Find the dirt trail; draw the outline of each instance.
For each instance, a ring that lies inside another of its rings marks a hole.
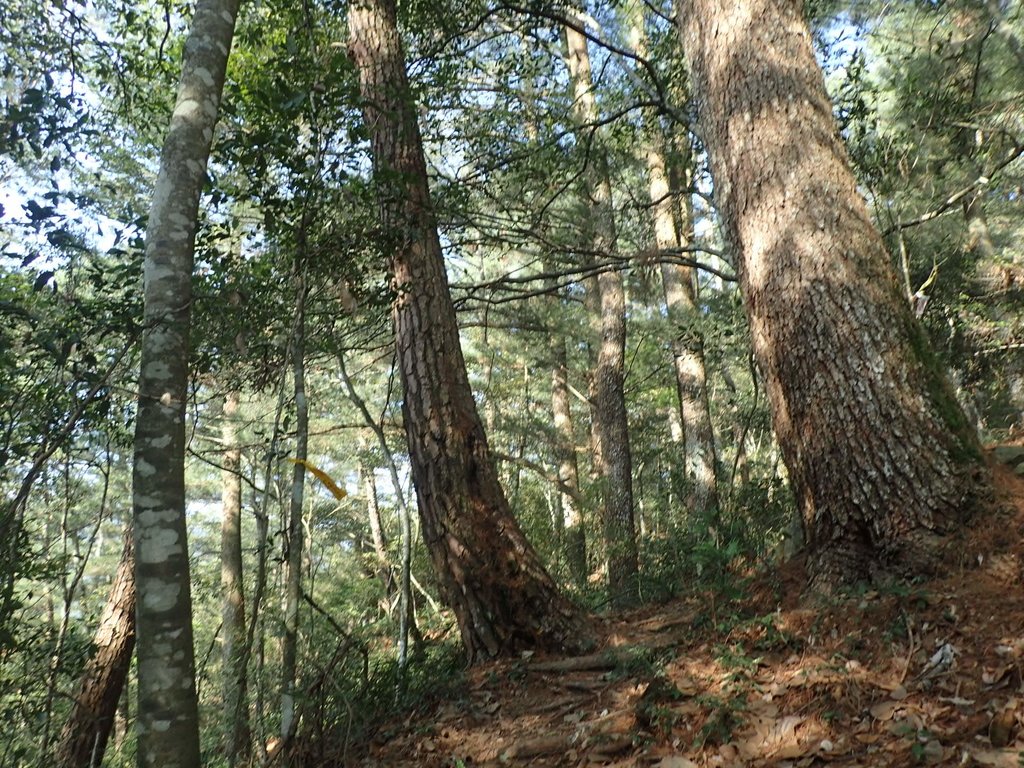
[[[1021,565],[1024,554],[1024,481],[1007,465],[994,467],[998,491],[997,512],[975,524],[960,549],[955,574],[940,580],[853,595],[814,607],[799,602],[803,578],[799,561],[757,579],[747,601],[711,612],[708,602],[693,597],[602,621],[602,652],[585,658],[525,658],[474,667],[461,697],[438,704],[428,711],[384,725],[354,765],[390,767],[551,766],[652,766],[675,768],[698,766],[992,766],[1016,768],[1024,764],[1024,686],[1024,594]]]

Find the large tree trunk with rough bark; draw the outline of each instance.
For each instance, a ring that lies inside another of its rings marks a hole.
[[[136,598],[132,533],[128,529],[120,562],[93,643],[95,649],[83,672],[69,717],[63,729],[55,757],[56,764],[62,768],[98,768],[102,763],[107,743],[114,724],[114,719],[130,666],[135,643],[135,621],[134,617]]]
[[[602,272],[585,286],[589,294],[596,289],[596,299],[587,303],[598,311],[598,320],[592,323],[598,340],[597,353],[590,389],[594,458],[604,503],[602,517],[611,605],[625,608],[638,598],[638,557],[634,513],[631,450],[624,390],[626,329],[625,314],[625,294],[622,273],[614,268]],[[574,107],[581,143],[585,131],[592,131],[588,188],[593,228],[593,251],[610,256],[617,250],[617,237],[607,156],[598,126],[598,111],[593,89],[587,38],[572,26],[565,26],[566,60],[575,97]]]
[[[221,541],[222,657],[223,672],[224,720],[223,726],[224,752],[229,766],[247,762],[250,752],[250,732],[248,716],[248,691],[245,648],[246,644],[246,628],[241,531],[241,451],[237,431],[237,414],[239,406],[239,391],[233,390],[226,395],[223,410],[222,433],[223,445]]]
[[[185,45],[178,95],[163,150],[147,226],[144,265],[144,317],[134,450],[133,493],[136,564],[139,709],[137,721],[139,766],[143,768],[198,768],[200,756],[185,506],[184,465],[192,270],[199,206],[238,8],[238,0],[199,0]]]
[[[809,536],[809,570],[813,586],[825,588],[887,572],[921,573],[938,564],[946,541],[962,524],[986,482],[978,444],[902,293],[885,249],[859,192],[835,123],[799,0],[681,0],[680,22],[697,100],[700,134],[709,151],[716,198],[728,242],[734,248],[757,361],[765,379],[776,432]]]
[[[393,310],[399,368],[404,389],[403,412],[424,537],[446,599],[454,610],[468,656],[474,661],[527,648],[573,650],[588,646],[591,635],[578,609],[562,596],[514,519],[500,484],[467,378],[435,220],[431,207],[424,154],[406,71],[393,0],[360,0],[349,7],[350,49],[359,71],[365,121],[369,130],[384,233],[393,238],[391,267],[396,295]]]

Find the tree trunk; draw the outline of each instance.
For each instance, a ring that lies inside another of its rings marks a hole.
[[[526,648],[579,649],[589,645],[591,635],[577,608],[562,597],[512,515],[498,478],[467,378],[436,225],[430,201],[424,154],[407,77],[393,0],[362,0],[349,6],[350,49],[359,71],[365,121],[370,134],[383,231],[396,238],[390,247],[395,298],[393,312],[400,374],[404,389],[403,412],[424,537],[447,602],[453,607],[468,656],[472,662]]]
[[[575,432],[572,418],[566,338],[559,328],[551,326],[548,330],[551,361],[551,406],[554,430],[552,449],[559,486],[553,528],[571,577],[578,588],[585,585],[587,574],[586,539],[580,499],[579,465],[577,456]],[[526,131],[530,147],[538,147],[539,126],[538,122],[539,110],[531,80],[526,83],[527,114]],[[563,313],[565,300],[554,276],[545,279],[546,297],[550,315],[554,317]],[[558,268],[547,252],[542,259],[543,272],[554,274]],[[520,40],[528,54],[532,49],[532,41],[525,34]]]
[[[600,312],[600,341],[591,387],[594,451],[604,501],[603,524],[611,604],[616,607],[630,606],[638,597],[638,557],[633,505],[632,462],[624,388],[626,327],[625,320],[625,297],[622,273],[615,268],[600,272],[596,280]],[[593,249],[600,254],[610,255],[616,251],[617,241],[607,156],[597,129],[598,112],[593,90],[587,39],[573,27],[565,26],[567,64],[574,91],[576,115],[580,128],[587,127],[593,131],[590,159],[591,169],[589,182],[592,219],[594,228]],[[582,141],[584,131],[578,130]]]
[[[552,353],[551,402],[554,431],[554,446],[557,476],[560,484],[567,489],[579,492],[579,480],[568,378],[568,370],[565,340],[559,333],[551,333],[550,349]],[[580,506],[571,493],[560,490],[559,495],[562,520],[562,543],[570,574],[578,587],[585,583],[587,570],[585,534]],[[558,302],[558,297],[553,295],[552,300]]]
[[[203,187],[239,0],[199,0],[185,46],[178,96],[165,141],[148,221],[144,267],[144,317],[134,450],[133,493],[136,564],[139,704],[138,720],[138,765],[144,768],[181,768],[199,766],[200,757],[184,490],[185,418],[188,373],[191,285],[200,193]]]
[[[706,513],[718,507],[718,495],[716,469],[717,455],[710,413],[704,354],[704,339],[702,331],[696,327],[700,317],[697,296],[696,276],[693,268],[664,262],[661,266],[662,283],[668,318],[673,330],[672,351],[679,405],[684,434],[684,453],[687,479],[692,485],[692,510],[698,514]],[[647,153],[652,200],[661,199],[661,187],[668,194],[668,185],[664,181],[664,157],[650,148]],[[667,212],[655,211],[658,217],[667,215],[669,224],[672,218],[670,199]],[[688,245],[682,237],[667,247],[678,247]],[[665,248],[658,236],[657,248]],[[693,214],[688,204],[684,210]]]
[[[301,266],[297,266],[296,271],[298,295],[291,353],[296,417],[296,442],[285,546],[285,582],[282,654],[281,719],[280,736],[283,744],[287,744],[294,735],[297,726],[295,701],[298,648],[299,606],[302,600],[302,572],[304,541],[303,520],[305,465],[308,453],[309,411],[305,385],[305,319],[307,292],[305,276]]]
[[[698,302],[696,269],[665,261],[660,267],[668,321],[672,329],[672,352],[680,414],[684,433],[684,460],[687,479],[692,489],[687,507],[700,517],[719,506],[716,473],[717,458],[707,390],[703,333],[699,326],[700,312]],[[688,188],[692,162],[688,131],[679,139],[684,151],[677,161],[682,173],[678,180],[684,189],[671,189],[669,182],[665,136],[655,114],[647,110],[644,119],[644,159],[647,166],[655,245],[658,251],[669,251],[689,245],[688,239],[693,230],[693,212]],[[649,55],[644,20],[644,5],[635,4],[630,13],[630,28],[633,47],[639,57],[646,59]],[[677,228],[675,210],[682,214]]]
[[[811,585],[827,588],[887,571],[920,574],[940,562],[943,540],[962,525],[985,481],[978,443],[903,296],[883,244],[857,188],[812,49],[811,38],[799,0],[682,0],[679,18],[698,102],[701,136],[710,155],[717,202],[728,242],[734,247],[755,354],[765,380],[774,426],[809,535]]]
[[[384,590],[388,615],[392,613],[392,598],[397,590],[395,575],[387,551],[387,542],[381,518],[374,469],[359,460],[358,469],[366,499],[367,519],[370,531],[375,561],[373,573],[380,582]]]
[[[241,534],[241,450],[236,429],[239,394],[237,390],[231,390],[226,396],[223,408],[222,436],[224,448],[222,482],[221,556],[223,693],[224,697],[224,753],[230,766],[247,762],[250,750],[250,731],[248,717],[247,680],[245,649],[246,641],[246,627]]]
[[[399,616],[398,663],[399,669],[404,669],[408,660],[408,641],[411,633],[419,651],[423,639],[415,621],[415,605],[412,594],[411,560],[412,556],[412,521],[397,463],[381,424],[374,420],[365,403],[356,390],[347,372],[343,355],[339,354],[339,371],[350,400],[361,414],[365,424],[374,434],[386,462],[395,495],[399,515],[401,543],[399,590]]]
[[[125,532],[123,553],[93,643],[95,649],[83,672],[69,717],[63,729],[55,757],[56,764],[62,768],[97,768],[101,765],[130,666],[135,643],[135,608],[136,598],[132,533],[130,529]]]

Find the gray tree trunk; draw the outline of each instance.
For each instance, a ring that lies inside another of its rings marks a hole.
[[[198,768],[200,761],[184,487],[185,426],[192,275],[199,200],[203,186],[238,9],[238,0],[199,0],[185,46],[179,91],[164,146],[148,222],[144,266],[144,317],[134,450],[133,495],[136,558],[139,710],[137,720],[139,765],[145,768]]]
[[[294,735],[297,724],[297,715],[295,702],[299,627],[299,607],[302,601],[301,581],[304,545],[303,511],[306,468],[304,464],[308,454],[309,416],[305,377],[305,320],[307,288],[302,268],[297,267],[297,300],[295,324],[291,349],[296,422],[296,444],[286,536],[284,610],[282,652],[281,724],[280,733],[282,744],[287,744]]]
[[[383,429],[370,413],[365,402],[359,395],[347,372],[343,355],[339,355],[339,366],[341,377],[350,399],[362,416],[365,424],[374,434],[387,466],[397,502],[401,535],[400,552],[398,666],[403,670],[408,661],[409,637],[411,633],[418,648],[422,643],[422,637],[416,625],[415,608],[412,592],[411,558],[412,554],[412,517],[403,489],[398,466]]]
[[[778,440],[807,530],[811,583],[825,589],[885,572],[921,573],[954,556],[947,548],[987,483],[977,440],[906,301],[879,234],[860,195],[828,100],[800,0],[682,0],[679,18],[698,107],[700,135],[709,152],[716,199],[727,237],[735,253],[756,358],[764,378]]]

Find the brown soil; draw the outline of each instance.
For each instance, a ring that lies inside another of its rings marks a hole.
[[[904,585],[811,604],[800,597],[805,581],[799,560],[757,579],[742,605],[715,606],[708,595],[608,618],[601,623],[602,653],[584,658],[525,658],[473,667],[462,697],[381,726],[377,737],[352,764],[369,767],[548,766],[658,766],[664,768],[755,766],[1024,766],[1024,591],[1022,587],[1024,482],[1007,466],[996,466],[997,510],[973,525],[958,552],[954,575],[908,587]]]

